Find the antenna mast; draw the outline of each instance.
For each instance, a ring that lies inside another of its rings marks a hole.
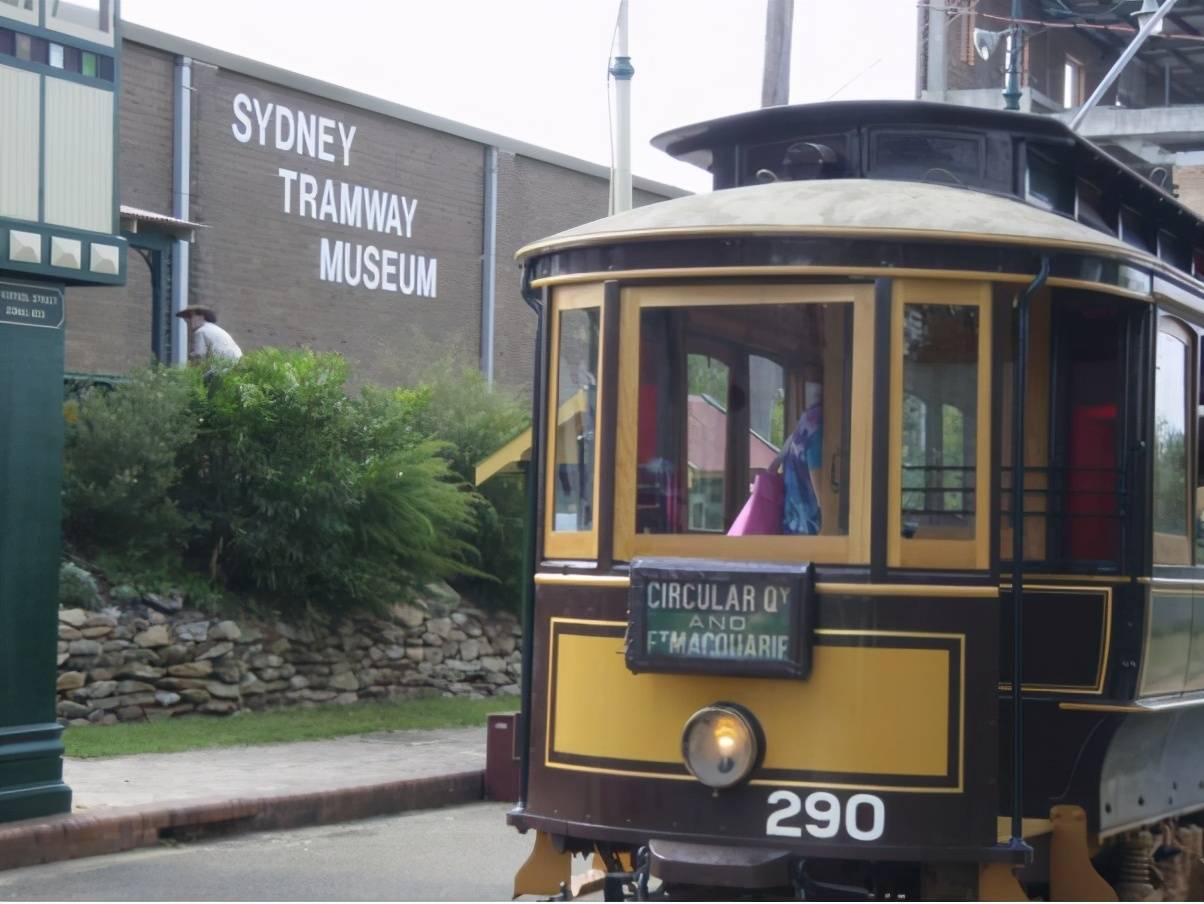
[[[620,0],[617,30],[617,52],[612,59],[609,73],[615,82],[615,97],[616,117],[614,137],[615,160],[611,183],[610,213],[618,213],[632,208],[631,137],[631,80],[635,70],[628,54],[628,0]]]

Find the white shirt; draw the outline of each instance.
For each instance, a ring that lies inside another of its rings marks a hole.
[[[242,357],[242,351],[229,333],[214,323],[206,322],[195,330],[192,339],[192,355],[199,358],[214,357],[222,357],[237,361]]]

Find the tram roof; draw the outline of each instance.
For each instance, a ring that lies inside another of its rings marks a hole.
[[[969,189],[909,181],[838,179],[752,185],[679,198],[641,207],[578,226],[519,249],[517,260],[564,248],[646,239],[742,234],[888,237],[1070,247],[1114,257],[1145,259],[1152,256],[1101,231],[1017,200]]]

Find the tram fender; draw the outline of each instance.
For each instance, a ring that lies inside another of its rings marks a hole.
[[[791,864],[795,856],[788,851],[756,847],[733,847],[652,839],[649,843],[651,875],[668,884],[704,885],[748,889],[775,888],[792,885]]]
[[[1113,736],[1102,762],[1099,783],[1099,835],[1105,837],[1137,825],[1149,824],[1163,818],[1204,808],[1204,789],[1199,779],[1199,758],[1204,746],[1204,705],[1168,711],[1128,714]]]

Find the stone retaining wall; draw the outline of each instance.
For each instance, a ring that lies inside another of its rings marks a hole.
[[[458,695],[474,697],[518,693],[521,630],[513,615],[490,615],[456,602],[453,594],[392,607],[392,618],[349,618],[337,624],[291,625],[280,621],[228,620],[184,609],[181,600],[153,596],[94,612],[80,609],[59,609],[58,716],[69,724],[162,719],[188,713],[226,715],[240,711],[324,703],[350,703],[365,699]]]

